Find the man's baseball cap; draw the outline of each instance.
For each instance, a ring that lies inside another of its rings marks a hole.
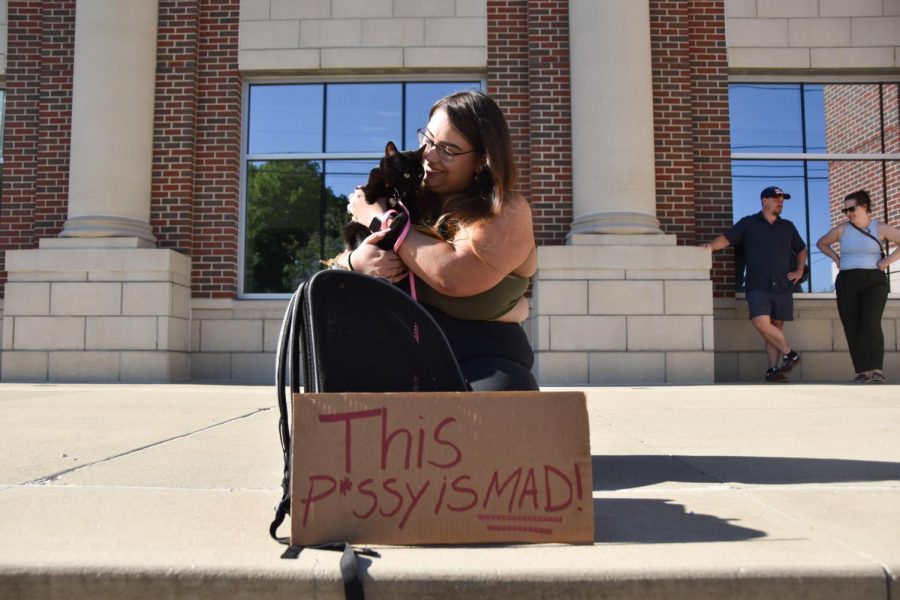
[[[785,192],[779,187],[772,186],[764,189],[761,193],[760,198],[774,197],[779,196],[783,196],[784,199],[790,199],[791,195]]]

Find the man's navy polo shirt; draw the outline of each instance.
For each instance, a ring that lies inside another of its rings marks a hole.
[[[724,234],[732,246],[743,244],[746,261],[745,289],[749,291],[765,291],[785,293],[791,293],[792,285],[786,276],[796,268],[795,255],[806,248],[805,244],[791,221],[778,217],[771,225],[760,212],[744,217]]]

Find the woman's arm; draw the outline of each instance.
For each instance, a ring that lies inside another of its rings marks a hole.
[[[405,266],[395,253],[381,250],[376,244],[390,232],[384,231],[369,235],[359,247],[351,251],[344,251],[333,259],[342,269],[361,272],[370,275],[387,279],[394,283],[401,281],[406,276],[407,270]]]
[[[397,253],[409,269],[436,291],[447,296],[463,297],[478,294],[494,287],[507,275],[515,271],[530,270],[522,276],[532,275],[534,268],[527,263],[536,261],[532,255],[535,246],[530,206],[521,195],[512,194],[504,204],[499,213],[480,221],[462,226],[452,242],[444,242],[412,229]]]
[[[816,242],[816,245],[822,253],[831,258],[834,262],[836,266],[840,269],[840,256],[830,247],[839,240],[846,226],[842,224],[833,228]]]
[[[358,248],[351,251],[345,251],[336,257],[335,261],[343,268],[378,277],[382,277],[396,283],[403,279],[407,272],[406,267],[394,252],[381,250],[376,244],[390,232],[386,230],[369,235]],[[348,196],[348,210],[355,220],[367,226],[371,223],[373,217],[380,215],[385,210],[379,201],[369,205],[366,201],[364,191],[359,187]]]
[[[878,232],[880,236],[895,244],[895,249],[888,255],[877,263],[877,267],[882,270],[888,268],[891,264],[900,259],[900,232],[894,227],[882,222],[878,222]]]

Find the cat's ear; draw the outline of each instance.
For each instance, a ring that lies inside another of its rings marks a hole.
[[[385,151],[385,155],[389,157],[398,154],[398,149],[392,141],[389,141],[386,146]]]

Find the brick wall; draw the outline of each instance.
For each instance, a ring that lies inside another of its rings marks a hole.
[[[71,136],[72,89],[74,57],[75,0],[42,2],[41,87],[41,99],[39,107],[38,149],[37,164],[38,183],[35,190],[33,244],[40,238],[57,236],[61,230],[68,213],[68,183]]]
[[[239,1],[160,0],[151,217],[151,226],[161,245],[193,255],[194,294],[203,297],[233,297],[237,289],[241,92],[241,81],[237,69],[237,48]],[[40,238],[57,236],[67,216],[75,10],[74,0],[35,3],[12,0],[9,7],[9,48],[4,153],[3,202],[0,208],[0,250],[34,248]],[[0,284],[6,280],[5,271],[0,274]]]
[[[679,244],[688,245],[710,240],[730,226],[732,221],[731,176],[724,0],[707,1],[689,0],[650,0],[652,68],[653,72],[657,202],[657,216],[665,233],[676,234]],[[733,266],[731,252],[714,253],[712,274],[715,296],[731,295]]]
[[[7,18],[8,9],[7,0],[0,0],[0,30],[3,34],[0,40],[0,75],[6,75],[6,61],[7,53],[6,28],[8,23]]]
[[[10,0],[8,17],[6,99],[2,204],[0,208],[0,285],[6,282],[5,250],[34,248],[39,238],[58,234],[67,215],[68,167],[70,136],[72,69],[74,38],[74,0],[34,2]]]
[[[192,289],[195,297],[233,297],[237,289],[238,255],[238,227],[240,204],[239,190],[241,127],[241,80],[237,65],[238,52],[239,0],[204,1],[200,1],[196,113],[192,249]]]
[[[488,0],[487,5],[487,91],[497,102],[504,112],[510,129],[518,174],[517,189],[527,197],[531,197],[530,164],[529,89],[528,33],[528,0]],[[535,214],[535,222],[538,227],[545,225]]]
[[[896,153],[900,150],[900,113],[898,109],[898,84],[858,84],[854,85],[824,85],[826,137],[827,151],[831,153],[863,153],[867,154]],[[897,226],[900,216],[900,164],[896,161],[884,162],[857,161],[841,162],[834,161],[829,163],[829,189],[832,223],[836,224],[845,220],[839,211],[847,194],[860,189],[869,190],[873,203],[873,215],[879,219],[884,219],[884,188],[887,183],[888,207],[887,221]]]
[[[487,67],[488,93],[495,97],[508,118],[520,173],[518,188],[531,201],[534,217],[536,242],[540,245],[563,244],[572,222],[571,117],[569,77],[568,2],[564,0],[487,0],[488,54]]]
[[[164,0],[159,4],[155,101],[154,112],[154,140],[150,224],[160,247],[170,248],[189,254],[192,249],[192,227],[193,191],[199,59],[199,0]]]
[[[535,233],[537,244],[562,244],[571,226],[573,217],[571,135],[571,98],[569,73],[568,0],[528,0],[529,102],[531,203],[538,223]]]

